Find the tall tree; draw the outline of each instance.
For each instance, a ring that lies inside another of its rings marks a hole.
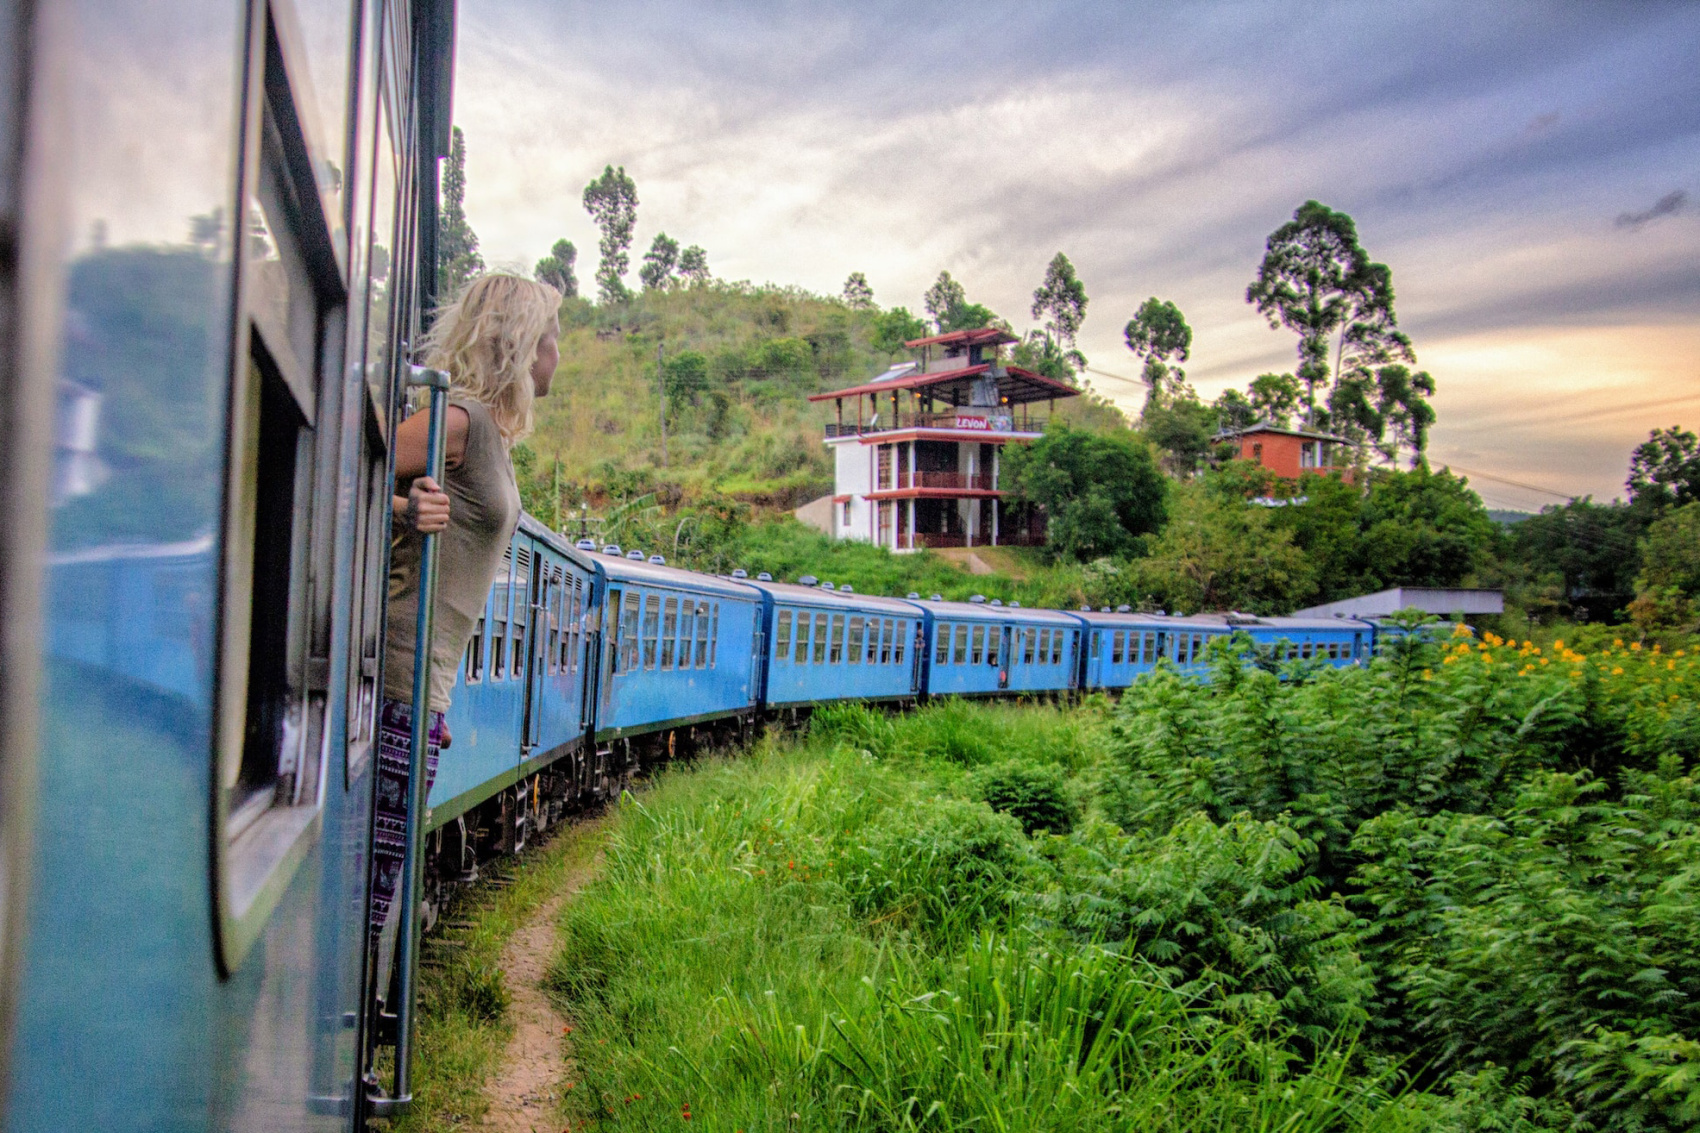
[[[680,276],[687,285],[695,287],[708,283],[711,277],[706,252],[701,246],[691,245],[683,250],[680,255],[678,268]]]
[[[584,206],[602,233],[599,243],[600,260],[595,276],[601,303],[622,302],[629,294],[623,279],[629,267],[629,250],[631,245],[638,201],[635,183],[621,167],[606,166],[603,174],[586,185],[583,196]]]
[[[1085,317],[1089,300],[1084,286],[1066,255],[1059,251],[1049,263],[1044,279],[1034,293],[1031,313],[1033,318],[1042,320],[1043,332],[1059,349],[1065,359],[1077,370],[1083,370],[1087,361],[1077,348],[1077,335]]]
[[[1401,451],[1409,450],[1411,466],[1415,468],[1423,462],[1429,430],[1436,420],[1435,411],[1426,399],[1434,393],[1434,381],[1426,371],[1413,372],[1403,364],[1396,363],[1378,367],[1375,372],[1377,395],[1376,412],[1389,434],[1381,450],[1389,461],[1396,463]],[[1376,439],[1383,439],[1379,429]]]
[[[650,249],[645,253],[643,265],[639,269],[639,278],[647,290],[668,290],[677,285],[676,270],[678,266],[680,247],[678,241],[669,237],[664,233],[658,233],[653,240]]]
[[[575,272],[577,249],[570,240],[560,239],[552,246],[550,255],[538,260],[534,270],[535,278],[555,288],[566,298],[576,298],[578,294],[578,283]]]
[[[1297,381],[1291,373],[1266,373],[1253,380],[1248,387],[1248,398],[1258,418],[1275,425],[1285,427],[1299,407],[1301,400],[1301,392]]]
[[[1270,235],[1257,277],[1248,287],[1246,297],[1274,327],[1285,327],[1299,336],[1297,378],[1305,389],[1306,424],[1318,425],[1318,394],[1328,392],[1336,372],[1358,376],[1360,393],[1374,368],[1391,363],[1416,361],[1407,337],[1397,330],[1390,268],[1371,261],[1360,243],[1352,217],[1311,199],[1295,211],[1293,218]],[[1370,402],[1370,398],[1346,396],[1340,406],[1349,412]],[[1332,347],[1337,355],[1333,371],[1328,361]],[[1363,423],[1349,420],[1341,424],[1362,429]]]
[[[1693,432],[1673,426],[1668,429],[1656,429],[1633,451],[1627,482],[1631,499],[1637,504],[1659,510],[1700,500],[1700,438]]]
[[[868,310],[874,308],[873,292],[864,273],[856,271],[850,274],[844,285],[842,295],[847,306],[854,310]]]
[[[1149,297],[1124,327],[1124,337],[1130,350],[1145,361],[1142,376],[1148,387],[1147,404],[1157,403],[1180,394],[1184,387],[1185,372],[1177,363],[1188,360],[1193,334],[1180,309],[1171,302]]]
[[[923,296],[923,306],[942,334],[954,324],[953,314],[968,305],[965,289],[947,270],[941,272],[936,281]]]
[[[925,321],[913,315],[905,307],[893,307],[875,316],[870,340],[875,349],[892,355],[902,351],[906,342],[926,336],[928,329]]]
[[[467,221],[464,209],[466,148],[464,134],[459,126],[452,128],[450,153],[443,173],[438,228],[438,295],[445,300],[453,295],[485,267],[478,250],[478,239]]]

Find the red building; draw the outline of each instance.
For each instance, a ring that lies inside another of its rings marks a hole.
[[[835,450],[835,490],[831,530],[835,537],[870,541],[899,552],[928,547],[1043,543],[1044,517],[1015,514],[1005,506],[998,483],[1000,450],[1007,443],[1029,441],[1042,434],[1046,418],[1030,414],[1034,404],[1078,395],[1076,388],[1001,361],[1001,348],[1019,340],[997,328],[981,328],[906,342],[918,357],[867,383],[816,395],[810,401],[835,401],[835,421],[826,425],[826,443]]]
[[[1348,484],[1353,480],[1356,445],[1346,438],[1318,432],[1284,428],[1260,422],[1246,429],[1226,431],[1222,438],[1238,445],[1238,458],[1258,463],[1281,478],[1297,480],[1302,473],[1338,473]]]

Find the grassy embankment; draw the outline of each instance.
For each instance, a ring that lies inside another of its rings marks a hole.
[[[1269,673],[1224,662],[1210,687],[1160,674],[1118,705],[1065,710],[944,704],[892,722],[853,706],[822,713],[806,742],[767,741],[744,759],[671,772],[615,818],[599,879],[566,909],[552,987],[575,1022],[579,1076],[566,1096],[569,1121],[622,1128],[793,1129],[1560,1129],[1577,1117],[1600,1129],[1679,1128],[1694,1120],[1695,848],[1695,659],[1621,649],[1590,655],[1461,642],[1413,645],[1366,671]]]

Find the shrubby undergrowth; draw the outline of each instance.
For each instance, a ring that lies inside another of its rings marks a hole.
[[[668,774],[642,801],[628,800],[608,841],[603,877],[568,908],[552,984],[579,1025],[581,1080],[568,1095],[576,1117],[643,1129],[690,1118],[712,1129],[1679,1129],[1700,1121],[1696,875],[1694,657],[1618,646],[1584,656],[1565,647],[1412,636],[1364,669],[1262,668],[1224,651],[1206,683],[1162,670],[1114,705],[1097,698],[1075,708],[944,703],[897,718],[849,704],[817,712],[805,740],[768,739],[741,759]]]

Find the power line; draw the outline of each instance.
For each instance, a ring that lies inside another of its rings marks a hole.
[[[1568,501],[1572,501],[1580,497],[1574,494],[1569,494],[1480,471],[1470,469],[1447,461],[1449,467],[1472,476],[1477,476],[1512,486],[1545,494]]]

